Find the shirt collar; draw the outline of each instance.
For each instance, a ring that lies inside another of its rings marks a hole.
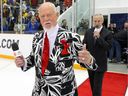
[[[103,27],[102,25],[100,28],[95,28],[95,31],[99,31],[100,32]]]
[[[51,28],[52,29],[44,29],[44,32],[47,32],[48,35],[53,34],[55,33],[53,32],[58,32],[59,27],[58,23],[56,26]]]
[[[57,34],[59,29],[59,25],[57,24],[56,26],[48,30],[45,30],[44,28],[44,33],[46,33],[46,31],[49,39],[50,40],[51,40],[55,37],[56,37]]]

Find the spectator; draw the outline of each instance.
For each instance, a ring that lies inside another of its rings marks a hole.
[[[39,25],[39,23],[34,16],[30,19],[32,20],[29,22],[28,23],[26,27],[25,33],[28,34],[33,34],[38,31]]]
[[[87,19],[83,19],[83,17],[79,23],[77,30],[79,34],[86,32],[87,28],[88,30],[89,25],[89,21]]]
[[[66,19],[63,19],[61,23],[61,27],[68,30],[67,21]]]
[[[122,30],[116,34],[114,35],[114,39],[118,41],[120,43],[121,47],[122,59],[124,63],[128,63],[128,57],[127,59],[128,55],[128,52],[127,54],[128,50],[128,45],[127,47],[128,43],[127,41],[128,39],[128,22],[127,20],[124,24],[124,26]]]
[[[112,46],[110,50],[109,51],[109,60],[110,58],[109,62],[112,63],[120,63],[121,59],[121,47],[118,41],[113,38],[112,41]],[[108,28],[112,33],[113,36],[118,33],[118,29],[117,31],[116,27],[113,26],[116,24],[112,23],[111,23],[109,28]]]

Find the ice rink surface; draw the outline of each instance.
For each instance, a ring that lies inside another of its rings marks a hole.
[[[34,85],[35,79],[35,72],[34,68],[32,68],[26,72],[21,71],[21,69],[16,67],[14,61],[15,60],[1,59],[0,57],[0,96],[31,96],[32,90]],[[75,70],[75,74],[78,87],[83,81],[85,81],[88,77],[88,75],[86,70]]]

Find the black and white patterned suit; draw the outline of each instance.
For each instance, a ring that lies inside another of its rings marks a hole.
[[[78,34],[70,32],[61,28],[59,28],[58,31],[57,36],[55,40],[54,47],[52,50],[52,53],[50,54],[49,63],[46,71],[45,72],[44,76],[42,76],[41,69],[41,61],[42,45],[44,32],[40,32],[36,33],[33,40],[32,51],[30,55],[26,58],[27,62],[28,63],[24,66],[23,71],[25,71],[34,66],[35,66],[36,76],[35,81],[35,85],[32,94],[32,96],[78,96],[77,91],[77,87],[74,73],[73,66],[74,60],[78,60],[77,57],[78,53],[77,52],[82,49],[82,44],[80,38],[80,37]],[[64,49],[64,44],[63,46],[62,40],[65,40],[67,43],[68,44],[68,48],[67,49],[69,54],[62,54],[62,50]],[[86,65],[86,67],[87,67],[89,68],[90,67]]]

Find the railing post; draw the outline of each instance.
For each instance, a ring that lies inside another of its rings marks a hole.
[[[3,5],[2,0],[0,0],[1,12],[1,33],[3,33]]]

